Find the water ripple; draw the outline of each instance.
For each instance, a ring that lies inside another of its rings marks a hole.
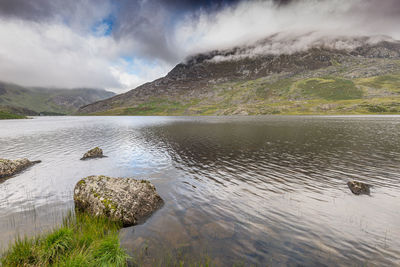
[[[151,179],[166,202],[163,208],[142,225],[122,230],[122,243],[129,251],[137,251],[141,238],[148,241],[151,255],[160,255],[166,251],[181,251],[184,243],[184,253],[195,258],[199,251],[204,251],[217,263],[228,266],[245,261],[256,265],[340,265],[400,265],[400,225],[399,203],[400,182],[400,117],[393,116],[381,117],[278,117],[60,117],[0,122],[0,157],[42,159],[41,163],[14,177],[0,182],[0,238],[4,247],[16,233],[34,233],[60,222],[62,215],[72,207],[72,192],[77,180],[92,174]],[[353,196],[345,184],[353,178],[373,185],[370,196]],[[101,146],[108,158],[89,161],[79,161],[83,153],[94,146]]]

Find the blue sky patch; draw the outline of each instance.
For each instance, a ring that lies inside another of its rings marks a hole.
[[[92,28],[92,33],[97,36],[110,36],[112,32],[116,20],[115,16],[111,15],[94,24]]]

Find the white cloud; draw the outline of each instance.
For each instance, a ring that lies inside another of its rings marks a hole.
[[[250,44],[262,38],[278,33],[285,33],[295,36],[312,32],[318,32],[320,36],[347,36],[378,35],[387,35],[400,39],[400,31],[398,26],[400,22],[400,16],[385,16],[384,12],[387,8],[380,10],[381,3],[376,0],[321,0],[312,0],[294,1],[291,5],[278,7],[271,1],[260,1],[244,1],[235,6],[224,9],[216,13],[208,13],[203,10],[195,14],[188,15],[176,28],[174,37],[181,50],[185,51],[185,54],[192,54],[198,52],[204,52],[215,49],[224,49],[239,45]],[[393,0],[387,1],[393,3]]]
[[[109,68],[112,74],[119,82],[122,88],[113,88],[115,92],[125,91],[136,87],[146,82],[154,80],[167,74],[167,72],[172,68],[169,64],[159,61],[155,63],[151,64],[142,60],[135,59],[131,62],[127,62],[126,60],[119,60],[117,64],[114,65]]]
[[[110,36],[99,36],[96,32],[92,34],[84,34],[79,31],[74,31],[69,27],[61,23],[44,24],[44,23],[25,22],[18,20],[3,20],[0,24],[0,80],[15,83],[26,86],[37,86],[70,88],[79,87],[104,88],[118,91],[131,89],[145,82],[165,74],[171,66],[164,63],[149,66],[139,61],[132,65],[125,64],[119,59],[121,55],[129,53],[133,46],[129,39],[116,40]],[[137,75],[131,74],[132,68],[136,69]]]
[[[30,86],[87,87],[99,87],[118,86],[114,78],[108,71],[109,61],[118,54],[118,48],[112,38],[102,37],[84,36],[72,31],[71,29],[62,24],[45,24],[27,23],[20,21],[2,21],[0,24],[0,80],[16,82],[23,85]]]

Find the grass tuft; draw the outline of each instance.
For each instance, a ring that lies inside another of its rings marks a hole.
[[[72,247],[73,229],[67,227],[63,227],[47,235],[42,242],[44,247],[40,250],[43,253],[42,258],[45,262],[53,263],[60,255],[64,255]]]
[[[93,256],[98,265],[103,266],[124,266],[126,263],[126,259],[127,259],[125,251],[120,247],[119,241],[117,236],[110,236],[102,240],[98,243],[93,251]]]
[[[76,213],[74,216],[71,212],[64,220],[62,226],[48,233],[32,238],[17,239],[3,255],[0,261],[2,266],[105,266],[127,266],[128,254],[120,247],[119,243],[118,232],[121,227],[120,223],[115,222],[103,217],[96,217],[83,213]]]
[[[1,262],[3,266],[28,266],[33,265],[37,262],[38,256],[37,252],[35,248],[36,248],[38,244],[38,240],[34,239],[22,238],[18,237],[15,242],[11,247],[7,254],[2,258]]]

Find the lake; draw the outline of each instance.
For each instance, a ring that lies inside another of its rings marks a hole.
[[[3,251],[12,239],[19,235],[30,235],[50,229],[61,222],[63,217],[73,206],[73,188],[81,178],[91,175],[102,175],[148,179],[155,185],[166,204],[144,223],[121,231],[121,244],[131,254],[140,257],[143,264],[151,266],[155,259],[186,259],[203,261],[205,257],[213,264],[224,266],[236,264],[264,266],[400,265],[400,116],[270,116],[244,117],[39,117],[34,119],[0,121],[0,158],[14,159],[24,157],[43,162],[12,178],[0,180],[0,245]],[[372,184],[371,195],[356,196],[352,194],[346,184],[350,179]],[[87,161],[79,160],[86,150],[100,146],[108,157]]]

